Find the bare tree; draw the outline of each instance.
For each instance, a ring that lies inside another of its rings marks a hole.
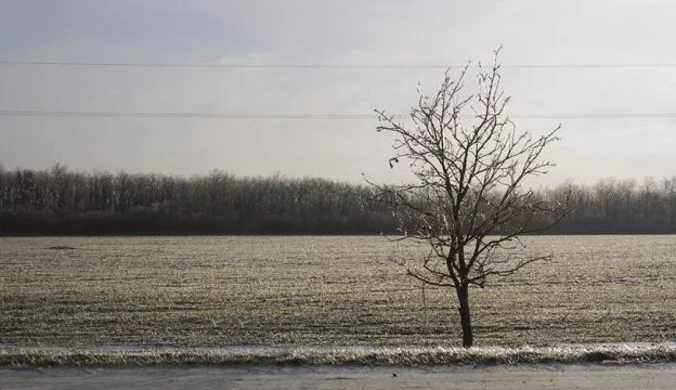
[[[413,185],[383,186],[368,182],[375,187],[376,199],[390,205],[400,219],[402,238],[429,244],[430,251],[421,261],[405,262],[408,274],[428,285],[453,288],[457,296],[464,347],[472,347],[473,337],[469,299],[469,286],[484,287],[489,277],[510,275],[533,261],[546,260],[551,256],[512,258],[504,250],[520,246],[519,236],[545,229],[560,219],[562,207],[554,206],[525,186],[525,180],[545,173],[553,164],[540,158],[547,146],[558,140],[556,133],[561,126],[539,137],[518,131],[505,112],[510,98],[502,92],[498,48],[495,52],[495,61],[490,69],[479,67],[478,81],[479,87],[476,93],[465,93],[464,82],[469,66],[462,70],[457,80],[452,80],[448,70],[438,91],[431,97],[419,93],[418,103],[412,110],[407,125],[397,116],[378,109],[379,124],[376,130],[393,134],[395,155],[389,160],[391,168],[400,162],[407,162],[417,179]]]

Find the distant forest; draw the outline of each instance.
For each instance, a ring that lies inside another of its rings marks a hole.
[[[139,174],[98,172],[90,173],[72,171],[62,165],[57,165],[48,170],[0,169],[0,235],[140,235],[209,234],[397,234],[398,222],[386,205],[371,201],[373,190],[369,187],[314,178],[296,179],[275,176],[259,178],[241,178],[218,171],[203,176],[184,177],[159,174]],[[555,234],[651,234],[676,233],[676,177],[661,180],[647,179],[639,183],[632,180],[604,179],[589,187],[568,182],[551,189],[540,189],[535,195],[547,201],[560,202],[571,192],[571,210],[563,221],[546,233]]]

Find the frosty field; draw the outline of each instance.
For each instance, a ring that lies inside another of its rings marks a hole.
[[[394,244],[382,237],[118,237],[96,238],[0,238],[0,347],[53,347],[114,349],[120,346],[147,347],[308,346],[317,347],[358,346],[458,346],[459,330],[456,305],[451,291],[426,289],[423,303],[420,285],[404,275],[403,269],[387,259],[405,254],[413,256],[425,253],[422,246]],[[485,290],[475,289],[470,293],[477,346],[550,346],[571,343],[673,341],[676,337],[676,236],[544,236],[524,238],[528,251],[554,254],[553,262],[536,264],[505,280],[493,280]]]

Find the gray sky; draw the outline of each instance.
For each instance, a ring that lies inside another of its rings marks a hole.
[[[676,35],[676,1],[568,0],[563,1],[339,0],[115,0],[0,0],[0,61],[38,61],[116,63],[402,65],[463,64],[469,61],[491,61],[492,50],[503,43],[503,65],[576,64],[676,64],[673,40]],[[374,130],[375,119],[260,119],[17,117],[0,115],[0,161],[5,167],[46,168],[58,162],[80,170],[149,171],[189,175],[219,169],[239,175],[315,176],[360,182],[362,172],[377,181],[397,181],[406,175],[389,169],[390,140]],[[430,93],[443,75],[443,69],[383,68],[187,68],[0,65],[0,110],[236,114],[371,114],[374,107],[404,114],[415,102],[418,79]],[[513,100],[509,112],[514,115],[676,113],[676,67],[633,67],[569,68],[507,68],[503,70],[504,87]],[[634,178],[676,176],[676,118],[572,119],[516,119],[518,126],[538,134],[562,122],[561,142],[550,150],[549,157],[559,165],[539,184],[557,184],[569,178],[588,183],[603,177]]]

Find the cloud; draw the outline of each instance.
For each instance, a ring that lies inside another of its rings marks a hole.
[[[10,13],[0,14],[0,54],[3,58],[74,61],[278,64],[463,64],[470,60],[491,61],[491,50],[503,42],[505,64],[645,63],[676,62],[676,54],[668,52],[676,10],[670,3],[602,1],[495,1],[469,2],[438,0],[412,1],[397,0],[349,1],[266,0],[169,2],[162,0],[101,2],[88,0],[53,2],[24,0],[8,2]],[[363,171],[376,180],[393,181],[405,176],[387,168],[390,141],[376,134],[371,120],[206,120],[184,119],[18,118],[0,117],[0,159],[5,165],[42,167],[60,161],[81,169],[148,170],[190,174],[219,168],[239,174],[264,174],[278,171],[291,176],[314,175],[358,181]],[[0,66],[0,109],[143,112],[187,112],[251,114],[368,114],[376,107],[403,114],[416,102],[415,84],[420,79],[427,91],[433,91],[442,75],[442,69],[284,69],[84,68],[20,67]],[[676,96],[673,68],[582,68],[504,69],[505,90],[512,96],[511,114],[546,114],[668,112]],[[588,177],[652,172],[666,173],[676,160],[669,152],[675,143],[671,130],[673,119],[564,120],[561,146],[553,155],[560,165],[551,175],[553,181],[570,176]],[[559,120],[518,120],[520,127],[536,132],[554,127]],[[467,80],[468,91],[475,87],[472,73]]]

